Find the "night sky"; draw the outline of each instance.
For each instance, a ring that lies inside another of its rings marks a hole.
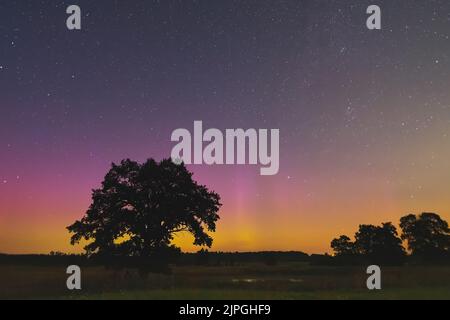
[[[91,189],[99,186],[111,163],[127,158],[138,160],[168,158],[174,143],[170,141],[171,132],[179,127],[192,130],[194,120],[202,120],[205,128],[243,128],[280,129],[280,172],[274,176],[259,176],[259,166],[189,166],[195,179],[221,195],[223,204],[212,250],[303,250],[307,252],[328,252],[331,239],[342,233],[352,234],[360,223],[396,222],[404,214],[432,211],[450,220],[450,2],[446,0],[348,1],[316,0],[268,1],[264,0],[94,1],[0,1],[0,252],[44,253],[54,250],[79,253],[81,247],[71,247],[65,227],[82,217],[90,203]],[[69,31],[66,27],[66,7],[72,4],[80,5],[82,12],[82,31]],[[382,30],[368,30],[366,8],[372,4],[380,5],[382,12]],[[192,250],[190,236],[180,234],[176,241],[186,250]]]

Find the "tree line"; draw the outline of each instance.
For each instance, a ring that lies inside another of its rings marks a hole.
[[[437,214],[425,212],[419,215],[410,214],[405,216],[400,219],[399,225],[401,233],[398,232],[396,227],[390,222],[383,223],[379,226],[369,225],[360,225],[358,231],[354,234],[353,241],[347,235],[343,235],[331,241],[331,247],[334,251],[334,255],[341,263],[358,263],[363,262],[378,264],[396,265],[405,262],[407,257],[418,263],[433,263],[450,261],[450,231],[448,223]]]
[[[71,244],[85,243],[86,257],[94,257],[98,261],[104,261],[106,265],[111,265],[123,260],[144,268],[155,269],[165,269],[182,251],[171,243],[174,237],[179,232],[189,232],[193,237],[193,245],[211,247],[213,241],[212,234],[216,229],[216,223],[220,218],[218,214],[221,204],[219,194],[196,182],[183,163],[175,163],[168,159],[158,162],[152,159],[142,163],[127,159],[118,164],[113,164],[105,176],[100,188],[92,190],[92,203],[82,218],[66,228],[72,235]],[[406,257],[410,256],[420,262],[434,262],[449,259],[450,235],[448,223],[435,213],[423,213],[418,216],[411,214],[400,219],[401,234],[397,233],[397,229],[390,221],[379,226],[369,225],[360,225],[359,230],[355,233],[353,241],[344,234],[330,243],[334,253],[333,262],[354,263],[399,264],[404,262]],[[206,250],[201,250],[197,256],[199,261],[209,261],[211,257]],[[271,265],[277,260],[278,255],[266,254],[264,259]]]

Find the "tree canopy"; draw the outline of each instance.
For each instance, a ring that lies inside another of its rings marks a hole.
[[[331,244],[331,248],[332,248],[336,255],[343,256],[349,256],[354,255],[356,250],[355,245],[348,236],[342,234],[339,238],[332,240]]]
[[[380,226],[366,225],[360,225],[357,233],[356,231],[353,242],[348,236],[343,235],[335,239],[331,242],[331,246],[336,256],[342,260],[355,261],[355,258],[362,258],[366,261],[368,260],[386,263],[396,264],[402,261],[406,254],[406,250],[403,246],[403,241],[407,241],[407,246],[413,257],[420,258],[413,260],[417,262],[432,262],[449,261],[450,257],[450,229],[448,223],[437,214],[425,212],[419,215],[410,214],[401,218],[399,225],[402,231],[400,237],[395,226],[391,223],[384,223]]]
[[[193,235],[195,245],[211,247],[213,239],[207,232],[214,232],[219,218],[218,212],[221,206],[220,197],[217,193],[209,191],[206,186],[200,185],[192,179],[192,174],[186,168],[184,164],[175,164],[170,160],[163,160],[159,162],[151,159],[142,164],[128,159],[123,161],[118,165],[114,164],[105,177],[100,188],[92,191],[92,203],[84,216],[67,228],[72,235],[71,240],[72,245],[79,243],[83,239],[88,241],[85,250],[88,255],[98,254],[146,257],[160,250],[169,246],[176,233],[186,231]]]
[[[360,225],[359,230],[355,235],[355,243],[357,252],[362,255],[376,262],[393,263],[395,264],[400,262],[405,255],[405,251],[402,245],[402,242],[395,227],[389,222],[384,224],[383,222],[381,226],[365,225]]]
[[[450,230],[447,222],[438,215],[434,213],[423,213],[417,216],[412,213],[400,219],[400,226],[403,232],[402,239],[407,241],[408,247],[412,254],[421,258],[426,258],[433,259],[450,254]]]
[[[380,226],[368,225],[360,225],[358,232],[355,233],[355,241],[352,242],[348,236],[343,235],[331,242],[331,246],[334,251],[336,256],[348,258],[353,257],[360,257],[370,261],[379,263],[396,264],[400,262],[405,255],[404,249],[402,246],[402,241],[399,237],[396,228],[389,221],[388,223],[384,223]]]

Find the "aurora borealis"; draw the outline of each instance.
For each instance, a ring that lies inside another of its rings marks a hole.
[[[178,128],[191,128],[194,121],[199,120],[208,128],[255,128],[280,130],[280,165],[278,175],[261,177],[258,166],[244,165],[217,166],[189,165],[195,179],[221,195],[223,204],[212,250],[228,251],[269,250],[301,250],[309,253],[328,251],[331,239],[342,233],[351,233],[362,223],[395,222],[406,213],[435,212],[450,220],[450,2],[445,0],[419,1],[249,0],[85,1],[26,1],[0,2],[0,252],[15,253],[80,252],[82,248],[70,246],[66,226],[83,216],[90,203],[90,190],[97,187],[112,163],[127,158],[137,160],[169,158],[172,147],[171,132]],[[67,31],[65,7],[76,2],[82,8],[82,31]],[[366,29],[366,7],[374,2],[382,8],[382,30]],[[176,240],[186,250],[194,250],[189,237],[181,235]]]

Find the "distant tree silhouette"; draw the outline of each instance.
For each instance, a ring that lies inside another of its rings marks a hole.
[[[351,256],[355,254],[356,252],[355,243],[351,241],[349,237],[345,235],[341,235],[338,239],[333,239],[331,243],[331,247],[335,253],[336,256]]]
[[[383,223],[382,226],[364,225],[360,225],[359,230],[355,235],[355,244],[357,252],[368,259],[372,262],[383,264],[397,264],[402,261],[406,254],[402,244],[402,242],[395,227],[389,222],[387,223]]]
[[[350,262],[361,261],[382,264],[398,264],[402,262],[406,254],[402,245],[402,241],[399,237],[396,229],[390,222],[384,223],[380,226],[368,225],[360,225],[358,230],[355,234],[353,243],[348,236],[343,235],[331,242],[331,246],[334,252],[336,257],[339,257],[341,262]]]
[[[72,233],[71,241],[72,245],[79,243],[83,239],[89,242],[85,247],[87,255],[148,257],[160,254],[170,248],[170,244],[175,234],[179,232],[186,231],[193,235],[195,245],[202,245],[211,246],[213,240],[207,231],[214,232],[218,218],[218,211],[221,205],[219,195],[198,184],[192,179],[192,175],[183,164],[179,165],[175,164],[170,160],[164,160],[159,163],[151,159],[142,164],[128,159],[123,161],[118,165],[113,163],[111,168],[104,178],[101,188],[92,191],[92,202],[84,217],[66,228]]]
[[[407,241],[409,250],[411,250],[412,255],[424,259],[429,259],[433,260],[449,257],[450,255],[450,231],[448,223],[437,214],[433,213],[423,213],[418,216],[410,214],[401,218],[400,222],[400,226],[402,230],[402,239]]]

